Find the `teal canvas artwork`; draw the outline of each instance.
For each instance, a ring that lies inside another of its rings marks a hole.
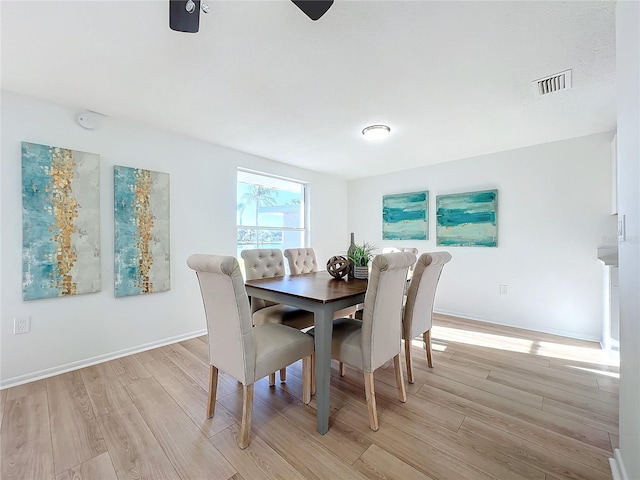
[[[493,190],[445,195],[437,195],[436,200],[436,246],[466,246],[497,247],[497,204],[498,190]]]
[[[383,240],[428,240],[428,191],[417,192],[388,195],[383,196],[383,222],[382,226]]]
[[[23,242],[22,253],[23,275],[23,300],[32,300],[68,296],[97,292],[101,290],[100,205],[100,182],[99,155],[63,148],[26,142],[22,142],[22,182]]]
[[[170,205],[169,174],[142,169],[119,166],[114,166],[114,199],[115,239],[114,266],[115,296],[120,297],[170,290]]]

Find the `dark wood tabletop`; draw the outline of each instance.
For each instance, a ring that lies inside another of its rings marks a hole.
[[[274,277],[259,279],[247,280],[244,284],[255,288],[278,292],[321,303],[328,303],[365,293],[367,288],[368,280],[352,279],[336,279],[325,271],[319,271],[310,273],[295,275],[287,275],[280,277]]]

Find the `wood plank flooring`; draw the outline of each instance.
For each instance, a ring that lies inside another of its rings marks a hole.
[[[369,429],[363,374],[349,368],[342,378],[335,364],[332,371],[330,429],[325,436],[316,433],[315,396],[308,406],[301,402],[301,362],[289,367],[286,382],[270,388],[266,379],[256,382],[250,447],[243,451],[236,446],[242,405],[242,387],[232,378],[220,371],[215,418],[206,419],[208,371],[206,336],[193,339],[0,391],[0,476],[3,480],[166,479],[453,479],[549,480],[554,479],[611,479],[608,460],[618,441],[618,367],[593,343],[436,314],[432,332],[434,368],[428,368],[420,339],[413,340],[415,383],[407,386],[407,404],[398,402],[392,362],[374,374],[380,429],[376,433]]]

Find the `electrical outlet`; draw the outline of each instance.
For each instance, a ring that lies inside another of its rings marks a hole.
[[[14,335],[29,333],[30,331],[30,316],[24,316],[20,317],[14,317]]]
[[[499,294],[502,295],[507,295],[508,293],[508,285],[500,285],[499,288]]]

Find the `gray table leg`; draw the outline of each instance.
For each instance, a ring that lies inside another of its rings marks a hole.
[[[331,342],[333,323],[333,309],[329,305],[324,305],[314,311],[315,336],[315,344],[316,360],[315,364],[316,374],[316,391],[317,413],[317,429],[320,434],[327,434],[329,423],[329,403],[330,381],[331,359]]]

